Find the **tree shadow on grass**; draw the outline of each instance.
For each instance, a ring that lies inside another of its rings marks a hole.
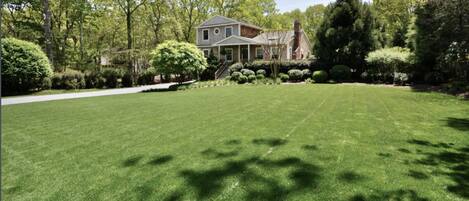
[[[143,157],[142,155],[135,155],[137,156],[132,156],[123,161],[122,164],[123,167],[128,167],[137,165],[138,163]]]
[[[420,171],[413,170],[409,170],[408,175],[409,176],[414,178],[420,180],[428,179],[429,177],[428,175]]]
[[[413,144],[416,145],[432,147],[439,148],[450,148],[455,144],[451,143],[442,143],[444,142],[436,143],[432,143],[428,141],[424,140],[412,139],[407,141],[409,144]]]
[[[173,161],[173,156],[169,155],[166,155],[162,156],[156,156],[148,162],[149,165],[153,165],[155,166],[164,164],[170,162],[172,159]]]
[[[341,172],[338,176],[338,179],[341,181],[348,183],[354,183],[362,181],[366,179],[366,177],[353,171],[343,171],[345,172]]]
[[[428,198],[422,197],[417,194],[418,193],[413,190],[409,190],[399,189],[401,190],[389,191],[379,191],[367,196],[366,196],[362,194],[358,194],[350,198],[349,201],[392,201],[390,200],[397,201],[430,201]]]
[[[448,127],[454,128],[461,131],[469,131],[469,119],[458,118],[454,118],[450,117],[451,118],[447,118],[446,121]]]
[[[313,151],[318,150],[318,147],[315,145],[303,145],[301,148],[308,151]]]
[[[201,154],[209,158],[216,159],[227,158],[237,156],[239,153],[240,152],[235,150],[233,151],[225,151],[227,152],[222,151],[218,151],[214,149],[210,148],[207,149],[201,152]]]
[[[444,171],[435,173],[436,176],[446,176],[450,178],[454,183],[446,187],[448,191],[455,194],[463,198],[469,198],[469,146],[458,148],[445,146],[441,146],[442,143],[435,144],[426,141],[423,145],[433,147],[438,150],[435,152],[424,152],[416,153],[423,158],[414,160],[414,164],[429,166],[433,166],[448,171]],[[417,179],[422,179],[421,176],[423,175],[415,174],[410,174],[408,175]],[[415,140],[408,143],[414,144]],[[415,170],[414,173],[418,173]]]
[[[279,146],[283,145],[287,143],[287,140],[282,139],[278,138],[260,138],[258,139],[254,139],[252,142],[255,144],[260,145],[264,145],[273,146],[271,147]]]
[[[203,200],[209,199],[213,195],[221,193],[227,180],[235,177],[239,179],[239,183],[246,192],[246,200],[285,200],[287,195],[294,192],[314,188],[319,180],[319,167],[309,163],[305,162],[300,159],[295,157],[291,157],[275,160],[264,159],[259,157],[244,158],[246,159],[226,161],[222,166],[204,170],[183,170],[180,175],[184,178],[189,185],[196,190],[198,199]],[[260,169],[268,171],[274,171],[280,169],[286,169],[290,170],[286,179],[291,180],[290,185],[285,185],[281,183],[280,178],[267,177],[256,172]]]

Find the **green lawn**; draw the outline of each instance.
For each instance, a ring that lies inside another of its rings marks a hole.
[[[47,95],[61,94],[72,93],[89,92],[101,90],[102,89],[93,88],[91,89],[79,89],[75,90],[71,89],[70,90],[62,89],[56,89],[44,90],[33,92],[21,94],[16,95],[12,95],[2,96],[5,97],[14,97],[25,96],[29,96],[34,95],[32,96]]]
[[[7,106],[2,106],[2,192],[4,200],[242,200],[314,200],[318,201],[333,200],[356,201],[407,200],[416,201],[469,200],[469,103],[443,94],[414,92],[408,89],[349,85],[283,85],[279,86],[235,86],[160,93],[146,93]]]

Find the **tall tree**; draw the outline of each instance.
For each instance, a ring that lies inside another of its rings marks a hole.
[[[52,44],[52,40],[51,21],[51,13],[49,5],[49,0],[42,0],[44,17],[44,26],[43,24],[44,30],[45,52],[49,59],[51,63],[52,65],[53,63]]]
[[[195,39],[195,35],[194,28],[200,23],[207,18],[209,9],[210,2],[205,0],[171,0],[171,9],[175,19],[180,23],[183,30],[183,36],[182,40],[189,42],[193,42]]]
[[[116,0],[120,8],[121,8],[125,15],[126,19],[127,40],[127,48],[129,56],[128,57],[128,67],[130,71],[133,71],[132,60],[131,56],[132,48],[132,14],[141,6],[147,1],[145,0]]]
[[[327,6],[324,19],[316,35],[317,41],[314,46],[314,51],[319,60],[330,65],[335,64],[344,64],[361,71],[365,63],[364,58],[374,47],[374,42],[372,34],[373,28],[373,17],[368,5],[363,3],[359,0],[339,0]]]

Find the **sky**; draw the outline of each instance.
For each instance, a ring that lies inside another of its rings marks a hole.
[[[283,12],[291,11],[298,8],[303,11],[308,7],[312,5],[321,4],[327,5],[328,4],[335,1],[336,0],[276,0],[277,6],[280,11]],[[370,2],[372,0],[365,0],[366,2]]]

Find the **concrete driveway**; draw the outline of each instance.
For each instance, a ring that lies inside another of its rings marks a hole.
[[[177,83],[166,83],[162,84],[151,85],[136,87],[129,88],[109,89],[89,92],[85,92],[71,93],[62,94],[46,95],[32,96],[10,97],[1,99],[1,105],[8,105],[28,103],[58,100],[72,99],[90,97],[104,96],[124,94],[138,93],[144,91],[154,89],[166,89],[170,86]]]

